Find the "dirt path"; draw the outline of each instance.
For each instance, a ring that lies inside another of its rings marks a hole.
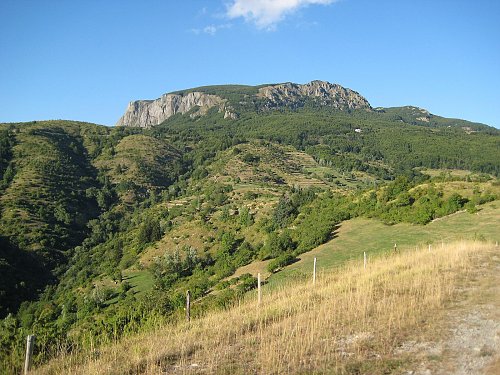
[[[414,370],[406,371],[405,375],[473,375],[477,374],[490,375],[500,375],[500,247],[495,247],[488,256],[488,260],[470,275],[466,284],[459,292],[459,301],[454,303],[445,315],[443,327],[436,331],[436,339],[429,342],[418,342],[414,341],[405,343],[398,349],[399,353],[410,353],[415,358],[419,358],[419,363]]]

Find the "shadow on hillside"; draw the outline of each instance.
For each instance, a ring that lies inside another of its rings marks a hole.
[[[338,232],[341,226],[341,224],[338,224],[333,227],[331,232],[327,240],[325,243],[334,239],[338,237]]]
[[[20,249],[14,244],[10,242],[8,238],[0,237],[0,319],[4,317],[9,313],[15,313],[18,309],[23,301],[31,301],[36,299],[46,286],[54,283],[55,279],[49,270],[47,265],[48,261],[36,252],[30,252]]]

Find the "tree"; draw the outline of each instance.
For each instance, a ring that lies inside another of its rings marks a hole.
[[[253,216],[250,212],[248,208],[249,207],[244,206],[239,210],[240,224],[245,227],[251,226],[253,223]]]
[[[289,224],[291,220],[292,216],[296,214],[296,208],[293,204],[289,196],[284,194],[280,199],[273,213],[273,222],[277,227],[282,228]]]
[[[145,221],[141,224],[138,235],[138,240],[140,244],[146,244],[152,242],[158,241],[162,236],[161,228],[159,220],[151,218],[150,216],[146,216]]]

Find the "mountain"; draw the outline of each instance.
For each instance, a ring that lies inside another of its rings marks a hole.
[[[74,121],[38,121],[0,125],[0,316],[4,318],[0,330],[0,367],[16,372],[24,354],[18,344],[36,329],[38,344],[47,348],[37,359],[40,363],[48,359],[59,344],[79,345],[89,341],[89,332],[96,333],[92,340],[109,340],[158,320],[173,319],[183,306],[185,289],[190,289],[202,310],[226,305],[254,286],[253,276],[234,273],[256,262],[266,262],[273,272],[294,261],[295,257],[333,238],[336,226],[346,219],[359,216],[373,217],[388,224],[406,222],[421,225],[459,210],[474,212],[498,196],[500,167],[500,131],[482,124],[440,117],[417,107],[373,108],[360,94],[335,84],[317,81],[303,85],[290,83],[255,86],[232,85],[200,87],[167,94],[155,101],[133,102],[115,128]]]
[[[130,103],[124,115],[117,122],[116,126],[134,126],[148,128],[159,124],[173,115],[178,113],[183,114],[189,112],[194,108],[198,108],[190,116],[203,115],[209,109],[213,107],[218,107],[220,111],[225,111],[225,117],[231,117],[230,112],[226,110],[225,103],[226,101],[215,95],[205,94],[201,92],[191,92],[184,94],[164,94],[161,98],[154,100],[141,100]]]
[[[227,91],[234,95],[241,93],[241,86],[228,86],[219,94],[211,94],[212,89],[218,91],[216,87],[209,87],[190,90],[184,92],[165,94],[157,100],[141,100],[130,102],[125,114],[118,121],[116,126],[134,126],[147,128],[158,125],[177,113],[184,114],[190,112],[190,117],[202,116],[210,109],[216,107],[220,113],[224,113],[224,118],[236,119],[238,115],[234,110],[234,105],[236,104],[248,110],[253,107],[259,110],[267,109],[296,108],[302,107],[309,101],[314,101],[317,105],[329,107],[340,110],[363,109],[372,109],[368,101],[356,92],[336,84],[317,80],[306,84],[287,83],[253,87],[249,86],[243,88],[253,94],[245,94],[238,103],[231,103],[231,95],[227,96]]]
[[[317,104],[321,106],[329,107],[340,110],[363,109],[371,109],[370,105],[366,99],[354,91],[336,84],[332,84],[328,82],[316,80],[304,85],[291,83],[272,85],[259,88],[258,97],[265,98],[264,108],[276,108],[285,107],[296,108],[304,106],[308,100],[312,100]]]

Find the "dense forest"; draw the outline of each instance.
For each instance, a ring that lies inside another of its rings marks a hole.
[[[123,335],[153,326],[158,322],[178,319],[182,314],[185,292],[189,288],[195,301],[193,315],[229,305],[255,286],[255,278],[249,274],[232,277],[237,269],[256,260],[269,260],[268,272],[277,272],[302,254],[333,238],[338,223],[359,216],[378,218],[389,225],[402,222],[424,225],[437,218],[462,210],[474,213],[482,204],[497,199],[500,168],[500,131],[484,125],[432,116],[424,122],[414,107],[340,111],[306,102],[302,107],[263,111],[256,103],[237,104],[255,89],[233,86],[202,89],[229,98],[238,112],[238,119],[226,119],[214,108],[203,116],[175,115],[152,129],[109,127],[71,121],[46,121],[0,125],[0,368],[7,373],[19,368],[23,357],[25,335],[37,334],[36,362],[41,364],[61,350],[109,342]],[[445,173],[429,175],[426,170],[460,169],[470,171],[462,178]],[[449,187],[453,180],[463,183],[463,193]]]

